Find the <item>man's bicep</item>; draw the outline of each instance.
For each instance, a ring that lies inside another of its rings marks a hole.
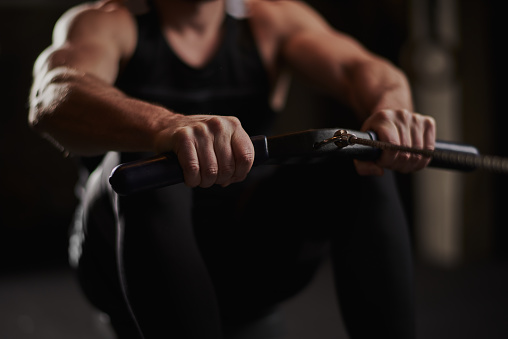
[[[305,80],[310,82],[328,91],[337,88],[341,83],[344,62],[342,54],[340,55],[338,46],[333,46],[338,42],[330,37],[331,33],[327,32],[301,31],[291,36],[284,45],[282,51],[282,57],[296,75],[303,76]]]
[[[302,31],[295,34],[287,40],[282,51],[283,57],[293,70],[297,73],[302,75],[310,81],[335,95],[342,96],[341,94],[348,85],[349,71],[359,63],[364,62],[372,58],[372,55],[355,40],[343,34],[332,29],[321,31]]]
[[[129,40],[124,38],[123,32],[130,32],[126,27],[132,25],[127,18],[126,10],[119,7],[113,11],[106,11],[97,5],[82,5],[70,10],[61,17],[55,26],[52,46],[42,53],[40,59],[36,64],[35,70],[48,71],[60,67],[64,67],[95,76],[109,83],[113,83],[117,75],[120,60],[125,52],[124,41]]]
[[[58,48],[52,50],[41,62],[40,72],[45,73],[57,68],[64,68],[86,74],[92,75],[110,84],[113,84],[117,76],[119,64],[119,56],[113,51],[108,51],[108,48],[91,43],[82,43],[78,44],[66,44]]]

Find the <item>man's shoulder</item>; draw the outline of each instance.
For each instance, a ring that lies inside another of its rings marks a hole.
[[[303,1],[299,0],[247,0],[245,1],[248,6],[254,5],[252,6],[256,6],[275,7],[286,6],[300,6],[305,3]]]
[[[307,6],[303,2],[295,0],[247,0],[246,2],[249,12],[253,16],[285,16],[286,12],[289,11],[293,12],[293,11],[297,10],[303,6]]]
[[[63,43],[70,39],[91,36],[109,35],[114,34],[116,39],[126,32],[132,31],[134,24],[134,19],[128,8],[123,5],[123,1],[115,0],[102,0],[94,2],[81,4],[74,7],[65,12],[58,21],[55,26],[53,39],[55,44]]]
[[[251,20],[265,26],[280,32],[290,33],[305,28],[309,28],[317,21],[321,22],[322,20],[321,16],[311,7],[303,1],[293,0],[248,0],[247,3]]]

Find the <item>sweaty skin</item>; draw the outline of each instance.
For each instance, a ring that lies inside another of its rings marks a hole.
[[[31,94],[29,120],[30,124],[66,151],[79,155],[96,155],[111,151],[134,151],[175,152],[184,171],[185,183],[189,186],[209,187],[214,184],[226,185],[243,180],[250,170],[254,157],[253,147],[238,118],[209,115],[186,116],[159,106],[129,97],[113,86],[120,71],[133,54],[137,41],[136,22],[122,1],[104,0],[94,3],[81,5],[70,10],[59,20],[54,30],[53,43],[39,57],[34,67],[34,81]],[[247,2],[251,27],[274,90],[284,68],[289,68],[351,106],[363,123],[362,130],[372,130],[378,134],[380,140],[408,146],[429,149],[434,148],[435,122],[431,117],[414,113],[408,81],[402,72],[385,60],[369,52],[352,38],[334,30],[312,8],[300,1],[284,1],[252,0]],[[224,0],[193,1],[177,0],[169,1],[155,0],[165,37],[179,56],[191,66],[198,68],[206,64],[214,54],[222,36],[221,25],[225,16]],[[384,152],[376,163],[356,161],[357,172],[362,175],[381,175],[384,168],[405,172],[415,171],[427,166],[429,159],[400,152]]]

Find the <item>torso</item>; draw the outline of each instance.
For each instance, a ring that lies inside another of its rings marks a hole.
[[[234,115],[239,118],[247,132],[253,135],[267,133],[273,114],[269,101],[270,96],[271,80],[263,58],[259,51],[248,21],[235,19],[229,16],[225,17],[222,27],[223,34],[222,38],[206,62],[197,67],[180,53],[176,52],[172,42],[164,35],[155,13],[151,12],[137,18],[138,32],[137,46],[124,69],[120,73],[115,86],[129,95],[147,101],[160,104],[177,113],[194,114]]]
[[[269,95],[271,108],[275,110],[282,110],[288,91],[288,75],[285,67],[278,56],[282,38],[278,32],[279,28],[273,26],[277,20],[273,18],[273,11],[266,9],[265,1],[252,0],[247,2],[249,6],[248,12],[250,13],[246,20],[249,26],[256,46],[263,65],[268,76],[270,89]],[[194,46],[205,46],[193,50],[186,41],[170,30],[164,27],[163,17],[159,15],[159,26],[166,42],[182,62],[194,68],[198,69],[206,65],[214,56],[222,41],[224,32],[220,30],[213,36],[205,36],[199,41],[193,43]],[[123,55],[121,63],[123,65],[127,64],[134,54],[140,36],[133,36],[128,39],[128,47]]]

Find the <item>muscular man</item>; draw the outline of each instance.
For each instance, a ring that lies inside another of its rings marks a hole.
[[[243,21],[225,14],[225,0],[154,0],[148,13],[134,17],[121,1],[105,0],[72,8],[56,24],[52,45],[42,53],[35,64],[29,124],[67,152],[82,158],[92,173],[84,188],[77,229],[83,240],[78,272],[85,292],[94,304],[110,315],[114,327],[121,338],[138,337],[134,326],[137,321],[145,338],[220,338],[271,310],[276,304],[298,292],[310,280],[327,241],[331,242],[337,289],[349,333],[353,338],[380,336],[403,338],[413,337],[410,253],[403,215],[396,195],[390,171],[411,172],[425,167],[430,159],[399,152],[384,152],[378,162],[355,162],[355,171],[342,167],[306,168],[307,174],[296,183],[288,170],[252,168],[254,151],[248,135],[269,134],[275,103],[284,95],[280,81],[285,68],[330,92],[352,108],[363,130],[374,130],[382,141],[422,148],[433,148],[436,128],[432,118],[414,113],[407,80],[395,66],[365,50],[356,40],[332,29],[317,13],[301,1],[247,0],[248,17]],[[124,197],[112,205],[112,194],[107,184],[107,175],[118,161],[132,160],[148,153],[174,151],[184,171],[185,184],[131,197]],[[329,203],[317,206],[314,200],[285,193],[293,186],[337,193],[339,171],[348,176],[346,181],[357,186],[345,189],[363,198],[363,207],[343,204],[344,224],[325,224],[332,212],[337,213],[336,205]],[[115,225],[121,224],[125,231],[124,268],[132,310],[125,306],[117,276]],[[88,164],[89,157],[106,155],[98,167]],[[289,209],[278,203],[282,200],[290,203]]]

